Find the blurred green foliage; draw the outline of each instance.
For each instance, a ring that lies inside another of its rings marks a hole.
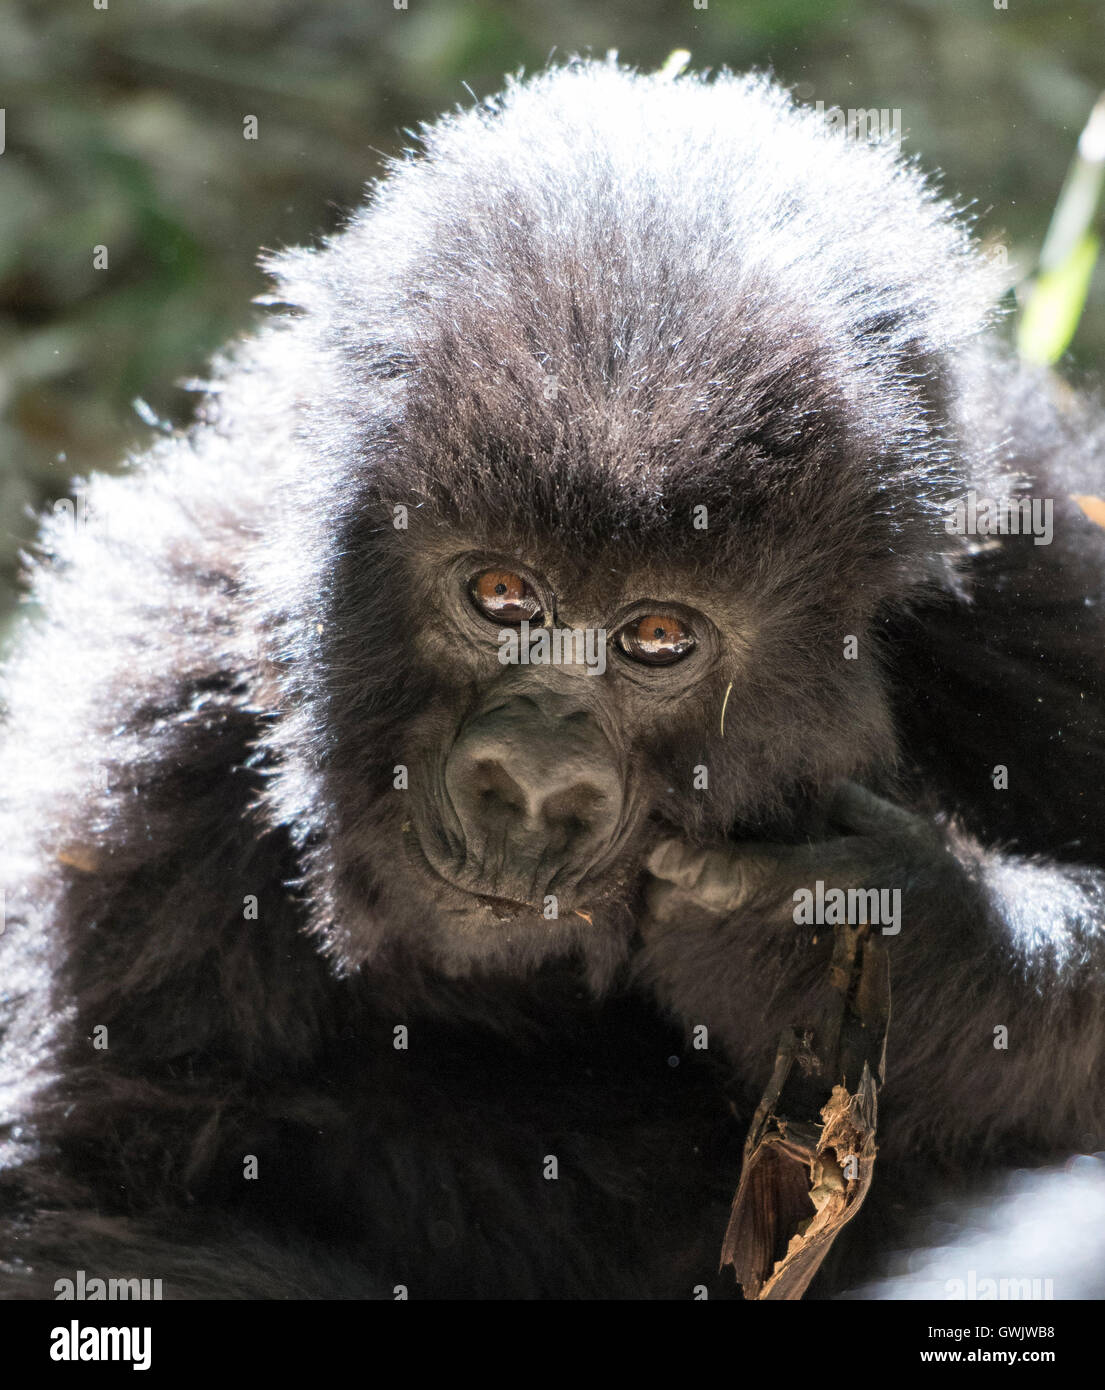
[[[1080,137],[1067,177],[1061,190],[1041,252],[1036,276],[1019,288],[1018,299],[1023,305],[1016,338],[1022,358],[1040,365],[1053,365],[1065,353],[1078,329],[1100,252],[1100,240],[1096,230],[1105,189],[1105,94],[1098,101]]]
[[[182,424],[191,406],[179,380],[202,374],[208,353],[252,321],[251,297],[263,290],[255,253],[331,230],[414,123],[500,85],[503,72],[540,67],[551,56],[616,49],[625,61],[652,68],[683,47],[697,67],[771,67],[806,102],[901,109],[908,149],[945,172],[947,188],[970,199],[982,236],[1003,245],[1023,274],[1033,266],[1079,132],[1105,79],[1105,9],[1100,0],[1009,0],[1005,11],[982,0],[796,0],[626,0],[409,0],[406,10],[387,0],[165,0],[0,0],[0,103],[6,112],[6,144],[0,168],[0,617],[13,598],[18,548],[33,533],[28,511],[70,493],[72,475],[115,466],[150,435],[131,403],[139,395],[167,422]],[[1073,347],[1077,362],[1091,366],[1105,358],[1105,295],[1098,272]],[[243,117],[258,117],[259,140],[243,139]],[[96,246],[108,247],[108,269],[92,268]]]

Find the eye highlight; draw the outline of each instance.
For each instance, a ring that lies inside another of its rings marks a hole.
[[[524,620],[533,620],[540,617],[542,612],[539,600],[524,577],[514,572],[498,569],[489,569],[477,574],[469,583],[469,595],[476,609],[490,620],[500,624],[519,624]]]
[[[660,666],[673,664],[687,656],[695,647],[696,639],[688,627],[672,614],[648,614],[629,623],[619,631],[615,639],[622,652],[633,660],[647,665]]]

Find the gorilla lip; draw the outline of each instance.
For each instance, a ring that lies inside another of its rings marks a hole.
[[[514,917],[525,911],[535,911],[534,905],[514,899],[482,894],[471,894],[479,902],[489,907],[492,911],[505,917]]]
[[[433,863],[417,835],[412,836],[411,847],[417,850],[418,857],[423,867],[432,877],[452,890],[489,909],[498,916],[501,921],[520,916],[523,912],[536,913],[540,911],[533,903],[502,896],[479,894],[456,883],[441,872]]]
[[[477,893],[455,882],[440,871],[434,864],[416,832],[407,839],[408,846],[415,854],[420,865],[430,876],[454,891],[487,908],[500,920],[511,920],[525,913],[541,915],[541,908],[537,904],[504,896]],[[581,918],[593,927],[593,916],[590,910],[573,908],[571,914]]]
[[[435,876],[452,888],[486,907],[500,920],[508,920],[518,917],[524,913],[539,914],[541,910],[533,903],[508,897],[476,893],[461,887],[445,877],[430,865]],[[574,908],[572,914],[583,918],[589,925],[593,925],[593,919],[590,912]]]
[[[538,910],[531,904],[524,903],[514,899],[478,894],[473,896],[489,908],[503,921],[518,916],[522,911],[534,912]],[[572,914],[585,920],[589,925],[594,926],[593,917],[590,912],[582,909],[572,909]]]

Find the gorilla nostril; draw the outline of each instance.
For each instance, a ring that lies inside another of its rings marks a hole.
[[[592,721],[592,716],[587,709],[581,708],[573,711],[563,716],[562,722],[569,725],[576,724],[590,724]]]
[[[500,763],[486,760],[478,763],[472,769],[471,787],[483,814],[488,815],[506,811],[512,814],[525,814],[526,798],[523,790]]]
[[[580,784],[552,794],[545,798],[541,808],[542,819],[548,825],[557,827],[573,838],[589,833],[600,816],[607,799],[604,793],[592,786]]]

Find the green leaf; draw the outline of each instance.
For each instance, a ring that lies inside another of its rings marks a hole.
[[[1052,365],[1060,359],[1072,340],[1083,309],[1100,248],[1099,238],[1093,232],[1087,232],[1058,267],[1042,274],[1032,288],[1019,325],[1017,342],[1020,355],[1027,361],[1041,365]]]

